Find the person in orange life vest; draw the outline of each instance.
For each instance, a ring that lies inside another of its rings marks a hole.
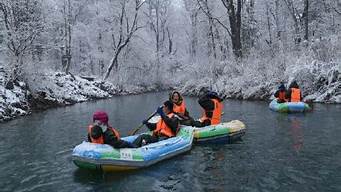
[[[275,92],[274,96],[277,98],[277,102],[279,103],[283,103],[287,101],[286,96],[286,89],[283,83],[281,83],[281,85],[277,88],[279,89]]]
[[[108,124],[108,116],[106,112],[102,111],[96,111],[93,115],[93,125],[88,126],[88,141],[94,143],[102,144],[106,144],[110,145],[115,148],[132,148],[136,147],[133,144],[126,141],[120,139],[120,136],[118,132]]]
[[[164,102],[162,107],[157,108],[157,112],[161,117],[161,119],[156,123],[150,123],[146,120],[143,121],[143,124],[147,126],[153,133],[152,135],[147,134],[143,134],[137,137],[133,142],[135,146],[139,147],[147,144],[156,142],[172,137],[176,136],[179,126],[179,121],[175,116],[173,112],[173,103],[169,100]]]
[[[202,127],[210,125],[215,125],[220,123],[221,121],[221,117],[223,105],[222,104],[223,99],[220,98],[216,92],[209,91],[199,98],[198,102],[199,104],[203,109],[204,110],[203,115],[198,121],[194,121],[192,122],[192,126],[197,127]]]
[[[183,120],[189,119],[189,112],[187,111],[185,102],[183,98],[178,91],[171,92],[169,100],[173,102],[173,112]]]
[[[289,88],[286,93],[286,98],[287,98],[289,102],[298,102],[302,101],[302,94],[300,89],[296,81],[294,81],[290,84]]]

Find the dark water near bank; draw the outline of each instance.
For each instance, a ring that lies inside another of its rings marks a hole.
[[[247,127],[247,132],[242,141],[236,144],[201,146],[194,146],[190,152],[157,164],[145,169],[131,172],[102,174],[78,169],[71,161],[72,148],[86,138],[86,127],[91,121],[92,113],[97,109],[103,109],[109,112],[111,124],[119,129],[122,135],[125,135],[156,109],[160,102],[167,98],[167,93],[154,93],[134,96],[117,97],[107,100],[79,104],[69,107],[48,110],[8,122],[0,124],[0,191],[151,191],[261,191],[341,191],[341,105],[315,105],[313,113],[301,114],[280,114],[269,110],[267,102],[225,101],[225,114],[223,118],[226,122],[233,119],[243,120]],[[195,98],[186,98],[186,102],[192,115],[198,117],[200,111]]]

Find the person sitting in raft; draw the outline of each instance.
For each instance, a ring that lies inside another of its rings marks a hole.
[[[289,102],[298,102],[302,101],[302,96],[301,91],[296,81],[294,81],[290,84],[289,88],[286,93],[286,98],[287,98]]]
[[[173,110],[174,114],[176,114],[179,118],[180,116],[180,124],[182,124],[186,121],[190,120],[189,112],[187,111],[185,102],[183,98],[178,91],[171,92],[169,100],[173,103]]]
[[[278,103],[282,103],[287,102],[286,95],[286,89],[283,83],[281,83],[281,85],[277,88],[279,89],[275,92],[274,96],[278,99],[277,100]]]
[[[92,143],[105,144],[111,145],[112,147],[117,148],[132,148],[136,147],[133,144],[126,141],[120,139],[120,136],[118,132],[108,124],[108,116],[106,112],[102,111],[96,111],[93,115],[93,124],[88,126],[88,141]]]
[[[162,106],[157,109],[157,113],[161,116],[160,120],[156,123],[150,123],[146,120],[143,121],[143,124],[147,126],[153,133],[152,135],[147,134],[143,134],[137,137],[133,143],[138,147],[140,147],[147,144],[156,142],[172,137],[176,136],[179,126],[179,122],[178,118],[176,118],[173,112],[173,103],[169,100],[164,102]]]
[[[223,106],[222,103],[223,99],[220,98],[217,93],[212,91],[209,91],[200,97],[198,101],[199,105],[203,108],[203,114],[201,118],[197,121],[192,121],[192,126],[197,127],[202,127],[206,126],[219,124],[221,121],[222,110]]]

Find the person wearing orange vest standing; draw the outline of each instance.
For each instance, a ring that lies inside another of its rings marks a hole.
[[[197,127],[202,127],[210,125],[215,125],[220,123],[221,121],[222,110],[223,108],[222,101],[223,101],[218,95],[216,92],[209,91],[201,97],[198,101],[199,105],[203,108],[203,114],[201,118],[197,121],[192,121],[192,126]]]
[[[161,119],[156,123],[150,123],[146,120],[143,121],[143,125],[144,124],[154,133],[151,135],[147,134],[143,134],[137,137],[133,143],[135,146],[139,147],[147,144],[156,142],[172,137],[176,136],[179,126],[179,121],[175,116],[173,112],[173,103],[169,100],[164,102],[162,107],[157,108],[157,112],[161,117]]]
[[[189,118],[189,112],[187,111],[185,102],[183,98],[178,91],[175,91],[170,94],[170,98],[169,100],[173,102],[173,112],[182,119],[180,120],[188,120]]]
[[[132,148],[136,147],[133,144],[126,141],[120,139],[120,134],[113,128],[108,124],[108,116],[106,112],[102,111],[96,111],[93,115],[93,124],[88,126],[88,141],[92,143],[102,144],[106,144],[110,145],[115,148]]]
[[[288,91],[287,89],[286,98],[287,98],[289,102],[301,102],[303,97],[302,96],[301,90],[300,89],[296,81],[293,81],[290,85]]]
[[[286,95],[286,89],[283,83],[282,82],[278,89],[275,93],[274,95],[277,99],[278,104],[279,103],[282,103],[287,102]]]

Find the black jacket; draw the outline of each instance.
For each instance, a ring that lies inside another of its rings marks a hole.
[[[279,97],[279,93],[283,90],[277,90],[274,95],[277,99]],[[284,90],[282,91],[286,92],[288,91]]]
[[[212,99],[216,99],[220,102],[222,102],[222,99],[216,96],[204,95],[206,96],[204,96],[200,98],[199,98],[198,102],[201,107],[205,110],[206,114],[207,117],[212,118],[214,109],[215,109],[215,107],[214,103]]]
[[[289,88],[286,93],[286,97],[289,101],[290,103],[291,99],[291,92],[292,92],[291,88],[295,88],[299,89],[299,87],[296,81],[294,81],[290,84]],[[300,93],[300,99],[302,102],[303,97],[302,93],[300,90],[301,95]]]
[[[115,148],[133,148],[134,146],[130,143],[126,141],[119,139],[114,135],[113,131],[111,131],[108,127],[104,133],[103,132],[104,144],[110,145]],[[89,133],[88,136],[88,141],[91,142],[91,139]],[[94,132],[96,132],[96,130],[91,131]]]

